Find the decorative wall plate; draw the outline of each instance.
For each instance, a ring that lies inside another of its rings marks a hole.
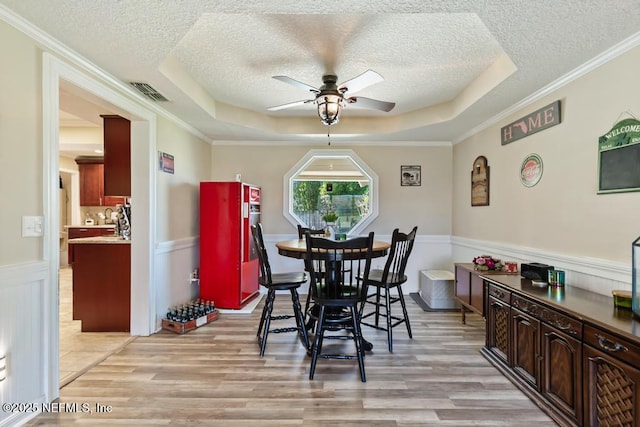
[[[520,178],[523,185],[527,187],[532,187],[536,185],[540,180],[543,172],[543,165],[541,157],[537,154],[531,153],[523,160],[520,171]]]

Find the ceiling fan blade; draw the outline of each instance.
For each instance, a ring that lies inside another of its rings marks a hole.
[[[354,104],[359,107],[379,110],[387,112],[391,111],[395,106],[395,102],[390,102],[382,101],[364,97],[351,97],[346,99],[350,104]]]
[[[315,101],[313,100],[300,100],[302,101],[298,101],[285,104],[271,107],[267,108],[267,110],[272,111],[276,111],[280,110],[294,107],[308,103],[311,103]]]
[[[365,88],[376,83],[384,81],[384,78],[380,74],[370,69],[355,77],[340,84],[338,87],[339,90],[345,89],[349,93],[347,94],[352,94]]]
[[[273,78],[283,82],[303,89],[304,90],[309,91],[315,94],[319,93],[321,91],[320,90],[312,86],[302,82],[298,81],[287,76],[273,76]]]

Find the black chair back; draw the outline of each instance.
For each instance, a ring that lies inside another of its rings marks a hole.
[[[312,298],[327,304],[329,300],[336,300],[336,304],[340,305],[342,300],[360,300],[364,297],[366,282],[369,275],[374,236],[372,231],[367,237],[360,237],[342,241],[338,241],[317,237],[313,237],[310,233],[306,233],[307,259],[309,263],[312,292]]]
[[[357,359],[362,383],[366,381],[364,362],[364,345],[361,333],[359,307],[366,299],[366,289],[371,265],[374,237],[374,232],[369,233],[368,237],[360,237],[342,241],[338,241],[312,236],[309,232],[305,233],[307,252],[307,258],[310,262],[311,292],[312,298],[319,310],[317,317],[317,329],[311,351],[311,362],[309,378],[313,379],[318,358],[329,359]],[[355,345],[355,353],[349,354],[323,351],[323,340],[352,340]]]
[[[317,236],[324,236],[326,232],[322,229],[313,229],[308,227],[304,227],[299,224],[297,225],[298,235],[299,239],[304,239],[305,237],[306,232],[308,232],[312,235]]]
[[[263,229],[261,223],[256,224],[258,225],[251,225],[251,229],[252,235],[256,248],[258,254],[260,269],[260,282],[268,284],[272,283],[272,274],[266,248],[265,248],[263,236]]]
[[[393,232],[390,250],[382,275],[381,283],[404,283],[407,279],[405,275],[405,271],[409,257],[412,251],[417,231],[417,225],[408,233],[401,233],[397,227]]]

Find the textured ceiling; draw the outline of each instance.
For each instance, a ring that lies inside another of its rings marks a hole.
[[[235,0],[184,0],[180,1],[138,0],[105,1],[73,0],[0,0],[7,8],[124,82],[147,82],[170,100],[158,105],[198,129],[212,140],[241,141],[326,141],[327,128],[319,122],[313,104],[267,113],[267,107],[311,98],[306,91],[271,78],[281,74],[319,88],[323,74],[336,73],[340,83],[372,68],[386,79],[361,91],[357,95],[397,103],[389,114],[350,105],[342,112],[340,123],[331,127],[332,141],[453,141],[636,33],[640,19],[639,0],[527,0],[490,0],[317,1],[305,0],[239,2]],[[77,108],[72,96],[64,96],[60,105],[66,112],[84,118],[92,108]]]

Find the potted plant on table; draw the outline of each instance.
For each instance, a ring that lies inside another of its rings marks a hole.
[[[335,231],[333,227],[338,218],[338,216],[335,212],[331,211],[323,215],[323,221],[324,219],[326,225],[325,228],[325,237],[330,238],[334,238],[335,236]]]

